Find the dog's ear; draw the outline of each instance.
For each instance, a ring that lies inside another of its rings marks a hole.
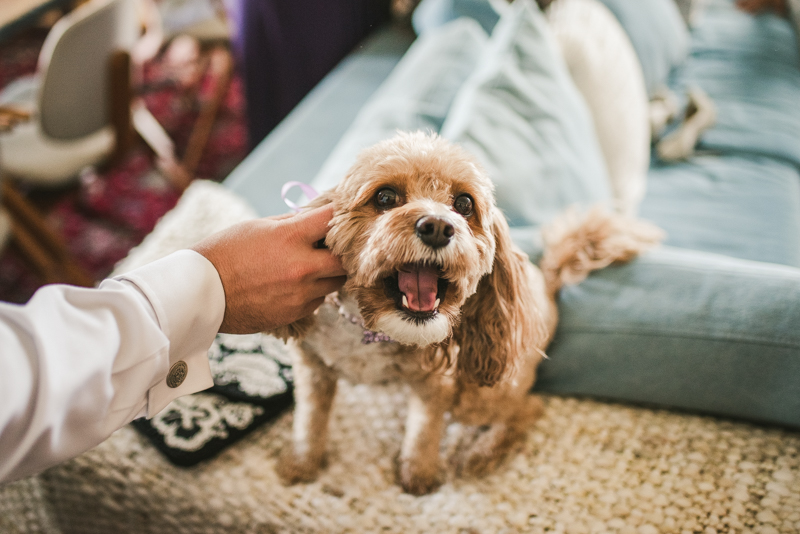
[[[529,259],[513,245],[507,223],[503,214],[495,207],[493,215],[493,229],[496,245],[492,271],[481,279],[476,292],[464,303],[460,322],[454,331],[453,340],[458,348],[456,367],[459,375],[481,386],[493,386],[508,372],[513,372],[519,357],[532,349],[528,344],[537,342],[544,328],[537,312],[530,271]]]
[[[287,325],[271,330],[266,333],[282,339],[286,341],[291,338],[298,339],[303,337],[313,325],[315,321],[315,315],[312,314]],[[331,189],[320,194],[309,202],[303,209],[314,209],[328,204],[334,201],[335,197],[335,189]],[[315,246],[324,247],[324,240],[320,240]]]

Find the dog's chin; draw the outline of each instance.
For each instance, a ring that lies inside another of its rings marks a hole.
[[[377,329],[401,344],[418,346],[422,347],[441,342],[448,338],[451,333],[451,326],[449,318],[443,313],[435,313],[425,320],[410,320],[407,314],[397,309],[379,316],[376,322]]]

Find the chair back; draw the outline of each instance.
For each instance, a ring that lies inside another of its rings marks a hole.
[[[55,139],[68,140],[80,138],[95,132],[109,124],[110,111],[109,98],[109,62],[112,53],[118,50],[130,50],[139,37],[140,27],[134,0],[91,0],[63,17],[54,25],[45,40],[39,58],[38,69],[42,77],[39,98],[40,126],[46,135]]]

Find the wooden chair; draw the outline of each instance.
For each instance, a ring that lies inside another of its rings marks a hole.
[[[193,178],[233,74],[233,59],[225,43],[227,36],[224,26],[203,24],[186,30],[205,42],[214,42],[216,46],[207,67],[217,80],[212,97],[205,103],[194,126],[182,159],[177,156],[174,143],[135,93],[131,73],[175,35],[165,31],[156,4],[151,0],[89,0],[57,21],[43,43],[36,75],[12,82],[0,95],[0,104],[30,115],[31,120],[0,137],[0,152],[4,153],[4,171],[15,179],[34,187],[60,186],[76,181],[83,168],[110,160],[119,160],[135,142],[137,133],[157,155],[159,168],[178,190],[184,190]]]
[[[58,186],[75,181],[83,168],[102,162],[121,150],[119,146],[130,142],[129,135],[112,122],[125,114],[112,111],[121,105],[127,107],[124,99],[130,95],[115,95],[111,90],[125,85],[125,72],[116,73],[124,79],[115,86],[113,69],[121,67],[113,58],[116,53],[129,51],[139,39],[141,31],[135,7],[135,0],[90,0],[59,19],[47,35],[41,50],[36,74],[13,82],[0,93],[0,104],[30,114],[31,120],[0,136],[0,150],[2,154],[4,171],[16,179],[36,187]]]
[[[49,226],[44,217],[34,206],[5,179],[2,170],[2,159],[0,159],[0,252],[11,242],[18,247],[22,255],[39,275],[45,283],[67,283],[91,288],[94,284],[94,279],[74,261],[61,237]],[[17,110],[0,107],[0,133],[12,131],[19,124],[29,120],[29,116]]]

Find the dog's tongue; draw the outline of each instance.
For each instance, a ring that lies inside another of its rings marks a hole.
[[[398,271],[398,283],[400,291],[407,297],[409,310],[427,312],[434,310],[437,292],[438,272],[435,267],[425,266],[419,267],[415,266],[411,266]]]

